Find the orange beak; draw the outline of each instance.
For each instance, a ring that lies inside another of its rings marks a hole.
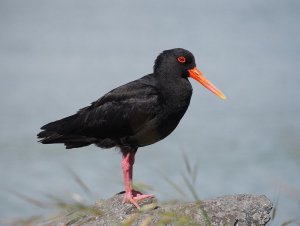
[[[198,67],[194,67],[193,69],[188,70],[189,74],[189,76],[196,80],[200,83],[206,88],[215,94],[219,97],[224,100],[226,99],[226,96],[215,86],[208,80],[207,80],[197,68]]]

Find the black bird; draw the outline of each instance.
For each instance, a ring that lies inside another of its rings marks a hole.
[[[155,61],[153,73],[119,87],[109,92],[89,106],[81,109],[75,114],[70,116],[47,124],[41,127],[42,131],[38,134],[41,143],[45,144],[58,143],[62,143],[69,149],[83,147],[92,144],[102,148],[106,148],[119,147],[123,156],[122,161],[122,167],[125,184],[125,194],[123,202],[130,202],[139,208],[137,201],[148,197],[152,197],[154,195],[145,195],[132,189],[132,178],[134,159],[137,149],[144,146],[152,144],[161,140],[167,136],[174,130],[185,113],[189,105],[192,93],[192,87],[188,79],[189,77],[193,78],[222,99],[226,99],[225,95],[206,79],[196,67],[194,56],[188,51],[177,47],[176,49],[166,50],[159,55]]]

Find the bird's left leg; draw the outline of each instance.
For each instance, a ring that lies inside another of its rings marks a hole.
[[[133,190],[132,185],[133,165],[135,160],[135,156],[137,149],[131,149],[130,151],[126,151],[122,150],[123,157],[122,160],[122,168],[125,185],[125,194],[123,199],[123,203],[128,202],[132,203],[134,205],[139,209],[140,208],[137,201],[147,198],[155,196],[150,194],[148,195],[143,195],[141,192]]]

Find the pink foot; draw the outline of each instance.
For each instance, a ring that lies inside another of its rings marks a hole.
[[[132,190],[131,192],[125,193],[122,203],[129,202],[131,203],[139,209],[140,209],[140,206],[138,205],[138,201],[146,198],[151,198],[155,196],[151,194],[149,194],[145,195],[138,191]]]

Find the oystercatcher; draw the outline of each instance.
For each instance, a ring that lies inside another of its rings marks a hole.
[[[139,208],[138,201],[148,197],[153,197],[153,195],[144,195],[132,188],[132,179],[134,159],[138,148],[155,143],[163,139],[167,136],[175,129],[188,108],[192,93],[192,87],[188,79],[190,77],[198,81],[205,87],[221,98],[226,99],[225,95],[203,76],[201,72],[197,69],[194,57],[192,53],[182,48],[177,48],[163,51],[155,61],[153,73],[114,89],[86,107],[81,109],[75,114],[70,116],[47,124],[40,128],[43,130],[38,135],[42,144],[63,143],[67,149],[78,148],[94,144],[101,148],[108,148],[117,147],[121,150],[122,156],[122,168],[125,185],[125,193],[123,202],[129,202]]]

